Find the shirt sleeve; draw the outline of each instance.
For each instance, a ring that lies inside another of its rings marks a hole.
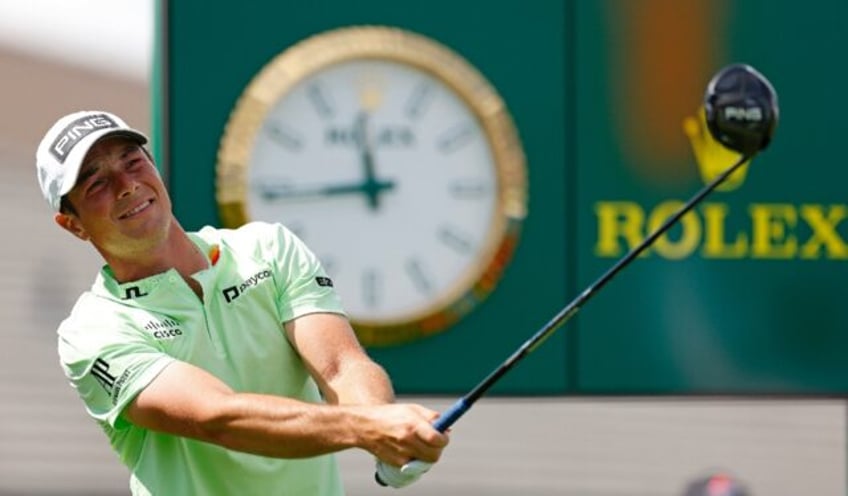
[[[59,332],[58,352],[64,373],[83,401],[90,416],[117,429],[124,427],[127,422],[120,416],[123,410],[174,358],[164,353],[142,333],[125,324],[108,329],[98,326],[85,329],[64,322]]]
[[[276,274],[275,280],[280,297],[277,303],[281,321],[285,322],[306,314],[321,312],[344,314],[343,306],[331,280],[314,254],[300,239],[284,226],[276,224],[270,246]]]

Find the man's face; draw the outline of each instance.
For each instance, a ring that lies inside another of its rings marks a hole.
[[[74,187],[68,194],[68,199],[76,212],[67,217],[73,229],[65,227],[81,238],[90,240],[102,252],[118,256],[130,254],[134,251],[148,249],[165,238],[172,218],[170,198],[153,164],[144,150],[133,140],[123,137],[103,138],[88,151]]]

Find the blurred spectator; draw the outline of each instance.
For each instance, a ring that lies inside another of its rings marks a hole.
[[[742,483],[725,473],[716,473],[705,477],[698,478],[687,486],[683,496],[753,496]]]

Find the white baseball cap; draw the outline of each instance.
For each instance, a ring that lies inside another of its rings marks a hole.
[[[108,136],[121,135],[135,140],[141,145],[147,144],[148,139],[143,133],[130,127],[121,119],[115,115],[104,111],[80,111],[66,115],[58,120],[47,132],[39,144],[36,155],[37,176],[43,195],[54,211],[59,211],[61,198],[74,187],[83,161],[90,148],[101,139]]]

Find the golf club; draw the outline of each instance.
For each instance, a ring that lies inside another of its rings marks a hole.
[[[571,318],[602,288],[616,275],[739,168],[769,144],[777,124],[779,111],[776,92],[766,78],[752,67],[745,64],[734,64],[721,69],[709,82],[704,97],[705,120],[711,135],[724,146],[741,154],[740,158],[700,190],[662,224],[562,309],[547,323],[527,340],[512,354],[469,392],[459,399],[440,415],[432,426],[443,433],[468,411],[472,405],[518,362],[536,349],[559,328]],[[385,485],[377,475],[377,483]]]

